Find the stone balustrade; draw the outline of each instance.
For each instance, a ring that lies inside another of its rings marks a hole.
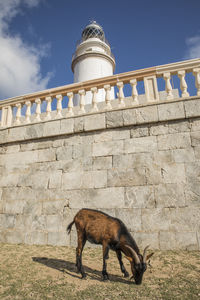
[[[139,81],[143,83],[145,94],[145,102],[156,102],[166,100],[166,101],[179,98],[190,97],[188,90],[188,86],[186,78],[186,73],[191,73],[195,81],[196,92],[196,96],[200,96],[200,59],[189,60],[153,67],[129,72],[79,83],[72,84],[42,91],[22,96],[7,99],[0,101],[0,128],[18,126],[31,123],[42,122],[55,119],[68,118],[77,115],[88,114],[103,111],[120,109],[126,107],[141,105],[142,104],[137,86]],[[172,77],[178,75],[180,87],[180,97],[173,94]],[[158,78],[163,78],[165,85],[164,99],[160,96],[158,86]],[[105,89],[105,99],[102,99],[102,102],[97,102],[96,96],[99,89]],[[85,102],[85,96],[87,92],[92,92],[92,103],[86,107]],[[73,98],[75,94],[79,94],[80,99],[78,108],[73,105]],[[130,96],[125,96],[124,89],[124,85],[129,85],[132,90]],[[117,95],[116,99],[111,99],[110,92],[112,86],[117,90]],[[64,98],[66,104],[63,110],[63,102]],[[54,106],[52,103],[54,100]]]

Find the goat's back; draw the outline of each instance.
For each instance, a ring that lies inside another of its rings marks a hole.
[[[77,231],[82,232],[90,242],[98,244],[102,244],[104,240],[105,240],[112,243],[116,243],[118,242],[120,237],[119,236],[120,229],[121,227],[120,220],[119,220],[99,211],[90,209],[81,209],[76,215],[74,219]]]

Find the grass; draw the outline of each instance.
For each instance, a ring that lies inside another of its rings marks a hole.
[[[102,258],[101,248],[89,249],[84,249],[83,256],[83,264],[88,277],[84,280],[80,280],[80,275],[76,273],[75,263],[75,249],[68,247],[38,246],[0,244],[0,299],[22,299],[26,300],[33,299],[45,300],[48,299],[85,299],[89,300],[102,299],[106,300],[117,299],[178,299],[185,300],[200,299],[200,252],[173,251],[161,252],[157,250],[151,260],[152,268],[148,268],[144,275],[142,285],[138,286],[134,284],[133,280],[123,278],[115,254],[110,250],[110,257],[108,261],[108,270],[110,277],[109,281],[103,282],[101,278]],[[130,273],[129,263],[124,260],[126,266]]]

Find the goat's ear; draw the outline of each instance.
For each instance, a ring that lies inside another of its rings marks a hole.
[[[152,254],[147,255],[147,259],[145,260],[148,260],[152,257],[154,253],[150,253]]]
[[[133,258],[132,257],[124,256],[126,260],[127,259],[129,262],[133,262]]]

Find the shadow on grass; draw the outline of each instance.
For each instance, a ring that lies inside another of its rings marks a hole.
[[[81,279],[81,277],[73,273],[77,273],[77,269],[75,263],[68,261],[57,259],[42,257],[32,257],[33,261],[44,265],[50,268],[52,268],[64,273],[65,273],[75,278],[80,279]],[[92,269],[84,265],[84,269],[87,275],[91,280],[95,280],[102,281],[102,274],[100,271]],[[134,282],[123,279],[124,278],[117,275],[115,275],[109,274],[109,280],[111,281],[118,282],[126,284],[134,284]]]

